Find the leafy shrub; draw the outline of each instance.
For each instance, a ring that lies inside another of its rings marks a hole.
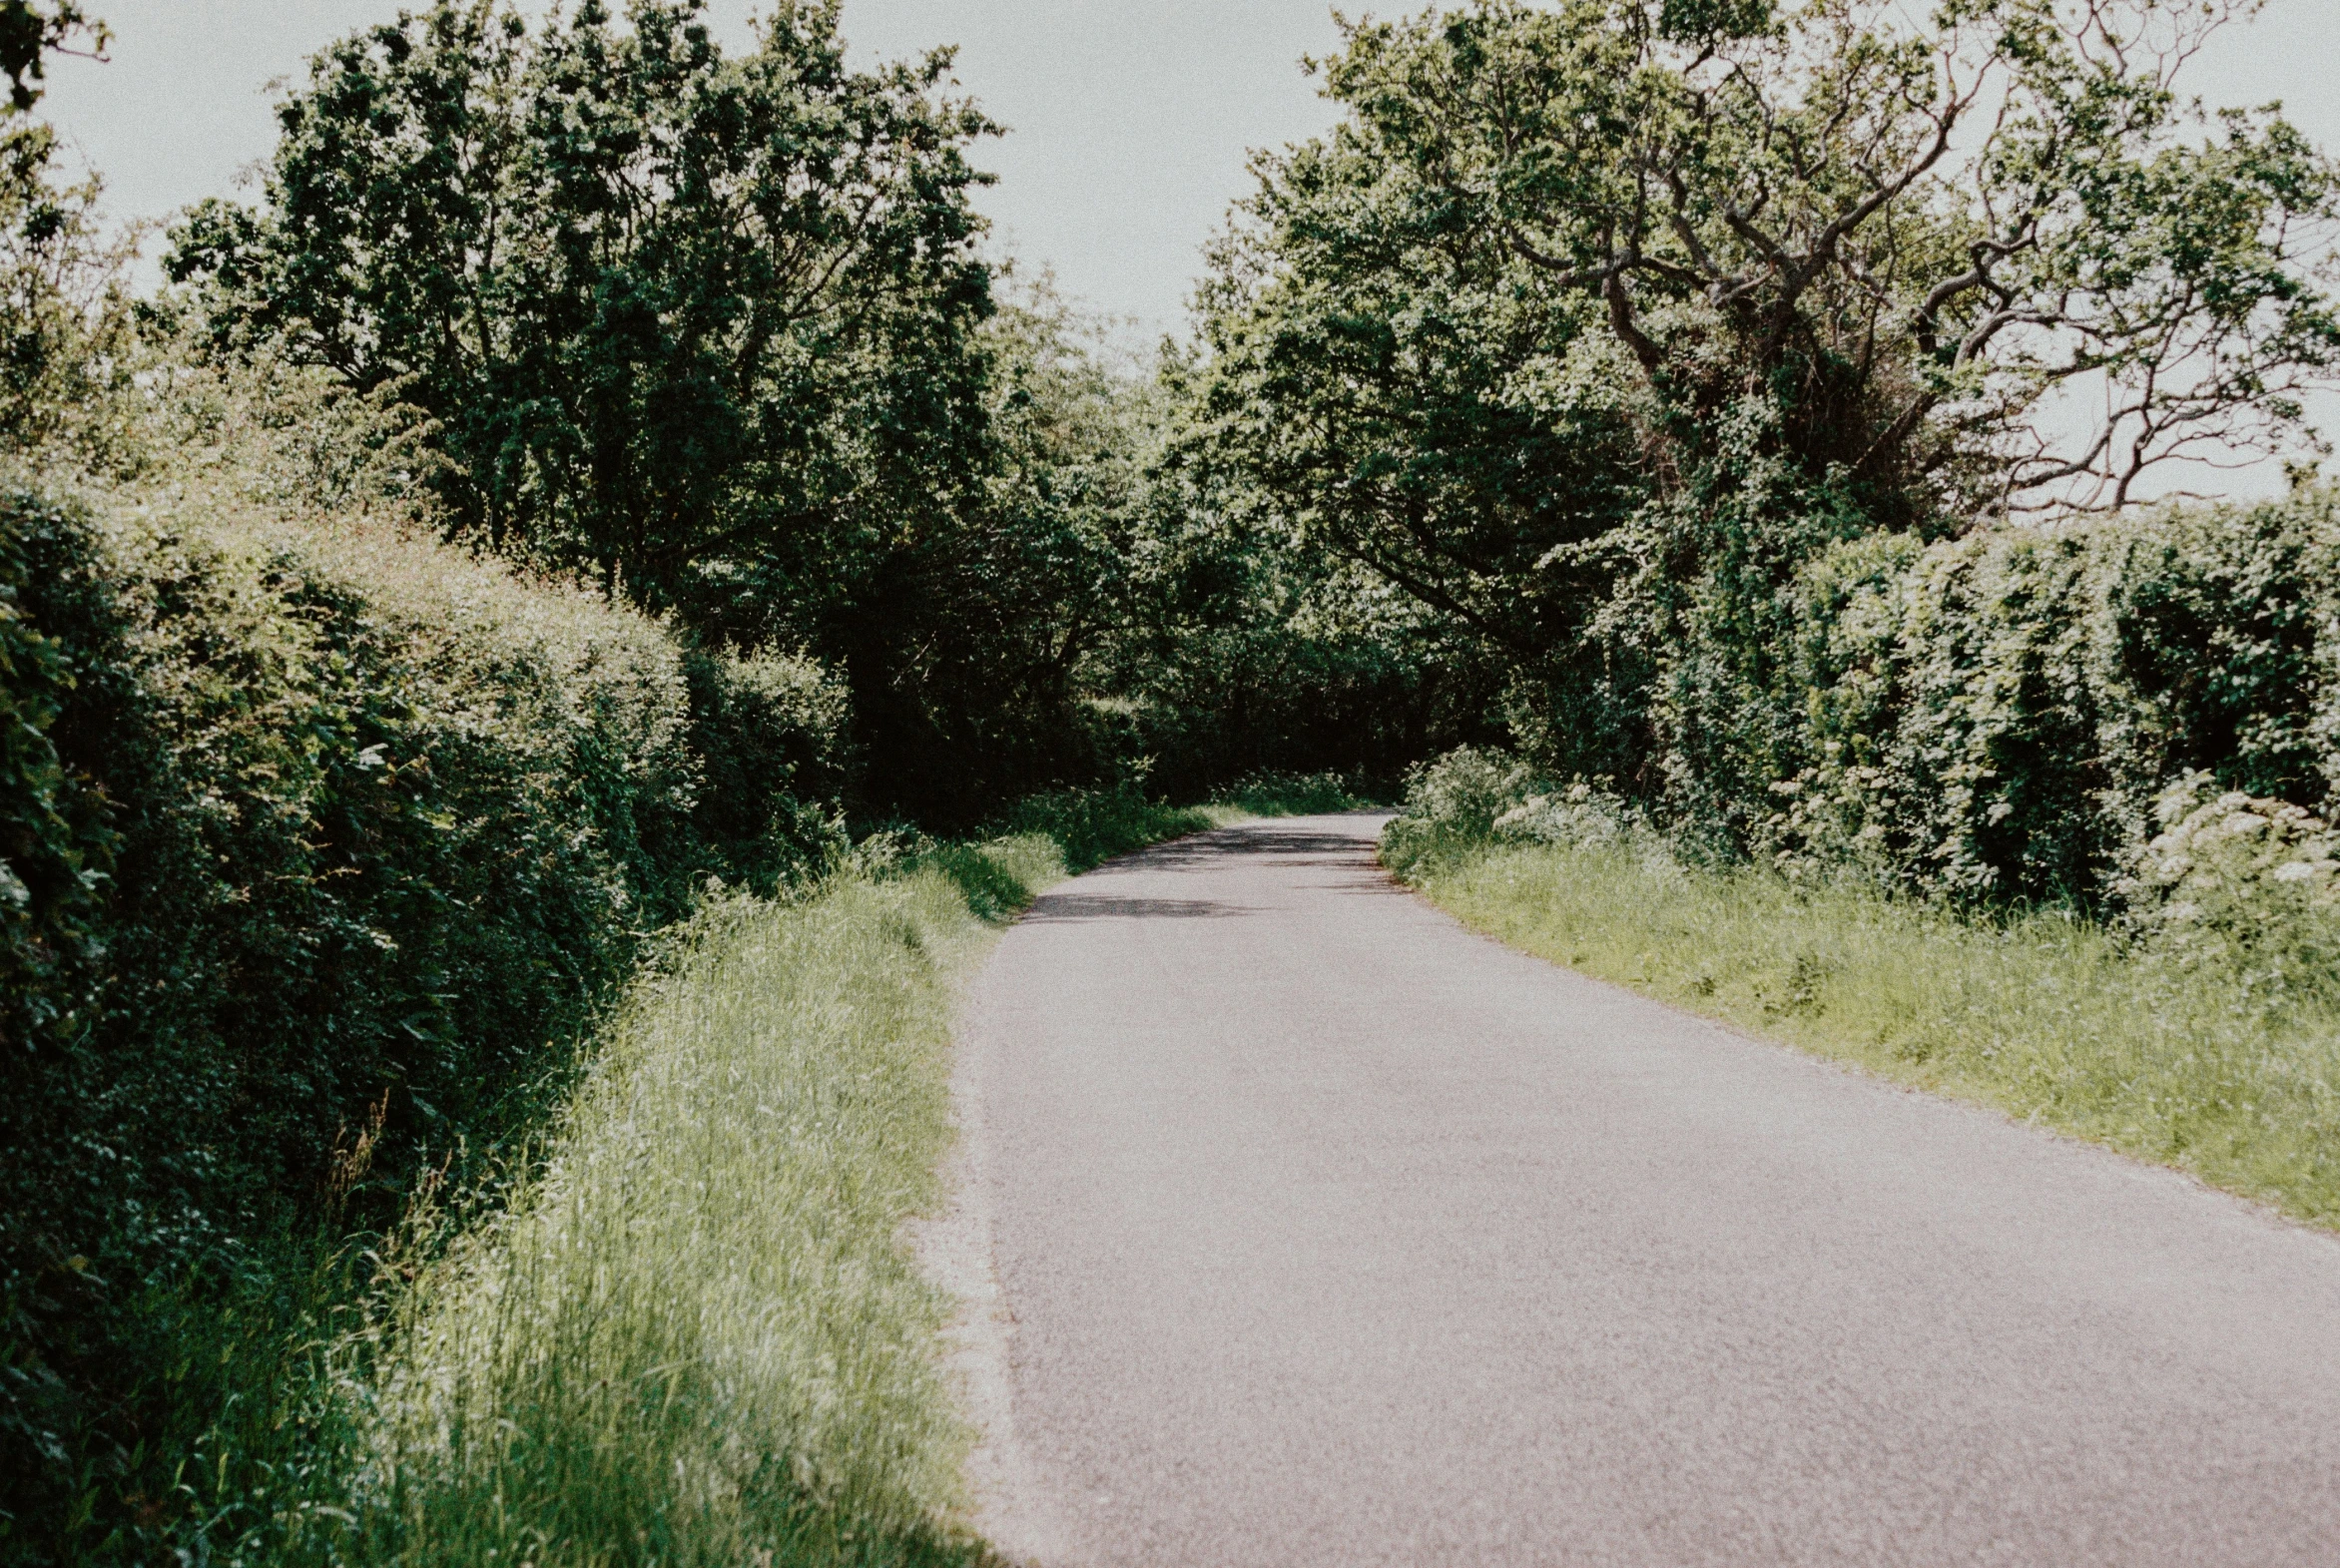
[[[2340,996],[2340,926],[2332,886],[2340,837],[2328,824],[2340,774],[2340,527],[2329,491],[2250,508],[2177,508],[2101,521],[1989,529],[1929,548],[1906,536],[1867,536],[1822,553],[1796,582],[1791,665],[1803,721],[1777,755],[1805,765],[1772,785],[1753,845],[1761,858],[1806,884],[1849,877],[1890,893],[1918,892],[1954,905],[2063,904],[2113,917],[2153,960],[2222,975],[2267,1006]],[[1462,750],[1418,771],[1384,850],[1402,870],[1430,855],[1496,841],[1602,846],[1654,828],[1633,805],[1585,784],[1560,788],[1505,754]],[[1678,844],[1699,838],[1695,824],[1661,824]]]
[[[10,1552],[140,1554],[176,1515],[166,1431],[186,1420],[183,1330],[203,1338],[199,1312],[149,1307],[214,1300],[294,1235],[384,1222],[428,1156],[492,1144],[529,1087],[568,1058],[558,1046],[629,966],[643,934],[686,910],[708,874],[770,882],[828,854],[829,815],[789,791],[836,778],[839,703],[825,676],[796,660],[702,661],[696,682],[666,629],[577,589],[535,581],[384,527],[249,505],[219,488],[66,498],[19,486],[0,499],[0,713],[8,724],[0,784],[0,959],[10,980],[0,1076],[0,1445]],[[43,1536],[74,1518],[72,1543]]]
[[[1663,855],[1665,846],[1639,807],[1604,785],[1579,779],[1563,785],[1545,780],[1527,763],[1496,751],[1464,748],[1415,769],[1399,815],[1385,828],[1381,850],[1384,860],[1402,875],[1413,875],[1478,847],[1495,844],[1538,844],[1580,848],[1630,848]]]
[[[2340,830],[2301,807],[2237,790],[2221,790],[2209,774],[2193,773],[2166,791],[2155,808],[2164,829],[2130,857],[2130,873],[2118,884],[2130,903],[2129,924],[2150,951],[2189,971],[2209,970],[2242,977],[2248,990],[2266,1005],[2340,1001]]]
[[[1215,792],[1223,799],[1253,814],[1265,816],[1317,814],[1355,809],[1366,803],[1341,775],[1332,772],[1300,773],[1263,771],[1244,776],[1229,788]]]
[[[1462,747],[1410,771],[1402,812],[1383,830],[1382,853],[1386,862],[1403,875],[1425,860],[1491,839],[1495,820],[1525,801],[1537,782],[1534,769],[1517,758],[1490,749]]]
[[[38,1034],[61,1024],[60,1013],[97,949],[95,917],[120,836],[107,825],[101,802],[75,786],[53,733],[81,684],[65,629],[34,623],[23,591],[40,572],[43,598],[63,612],[46,619],[88,622],[92,614],[88,541],[72,517],[55,505],[33,503],[0,508],[0,1051],[23,1051]]]
[[[2340,775],[2332,715],[2340,697],[2330,627],[2340,563],[2332,494],[2305,491],[2284,502],[2248,508],[2183,508],[2062,525],[1998,527],[1924,549],[1908,538],[1863,538],[1824,554],[1799,578],[1797,670],[1805,717],[1798,769],[1773,784],[1776,800],[1756,846],[1807,872],[1853,866],[1886,887],[1912,887],[1961,902],[2106,901],[2124,855],[2152,833],[2154,801],[2176,781],[2200,770],[2225,788],[2322,807]]]
[[[833,805],[846,788],[848,704],[846,688],[810,657],[766,653],[732,657],[695,650],[683,659],[691,713],[689,743],[702,771],[692,829],[710,874],[729,875],[768,896],[789,885],[805,883],[835,863],[845,846],[844,826]]]
[[[1212,817],[1198,809],[1167,805],[1150,800],[1133,785],[1107,789],[1076,789],[1045,792],[1024,799],[996,823],[994,833],[1001,838],[1033,833],[1053,839],[1061,848],[1065,868],[1074,873],[1162,839],[1212,827]]]
[[[904,1220],[932,1208],[949,1127],[947,1042],[954,985],[983,928],[946,877],[920,866],[878,882],[845,873],[806,900],[713,899],[603,1025],[593,1068],[562,1110],[540,1175],[494,1223],[474,1228],[400,1297],[377,1367],[340,1413],[362,1455],[335,1510],[283,1520],[289,1535],[334,1561],[970,1564],[985,1554],[940,1522],[956,1496],[963,1432],[931,1345],[951,1307],[899,1246]]]
[[[91,175],[69,185],[59,181],[58,136],[52,127],[22,119],[0,104],[0,449],[19,457],[35,453],[106,468],[118,460],[134,407],[130,359],[134,316],[124,273],[135,249],[135,236],[111,233],[100,206],[101,182]]]
[[[1562,788],[1532,793],[1496,817],[1491,825],[1491,836],[1504,841],[1579,846],[1606,846],[1622,843],[1644,833],[1638,812],[1622,798],[1580,780]]]

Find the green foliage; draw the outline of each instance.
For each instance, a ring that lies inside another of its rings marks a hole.
[[[1688,866],[1650,838],[1485,843],[1418,866],[1409,875],[1432,899],[1475,929],[1590,974],[1904,1083],[1958,1096],[2176,1167],[2320,1225],[2340,1224],[2339,1020],[2327,991],[2272,1010],[2249,969],[2182,964],[2119,933],[2050,911],[1983,921],[1851,884],[1792,882],[1764,866]]]
[[[10,78],[10,107],[19,114],[32,108],[41,96],[46,56],[81,38],[87,38],[93,51],[102,52],[111,35],[103,23],[92,20],[75,0],[0,0],[0,70]]]
[[[1869,540],[1822,555],[1798,582],[1796,681],[1808,695],[1796,753],[1809,761],[1779,780],[1780,812],[1760,835],[1793,864],[1857,864],[1887,885],[1911,886],[1965,900],[2102,899],[2123,853],[2147,837],[2155,801],[2180,778],[2204,770],[2223,787],[2319,806],[2333,789],[2333,658],[2326,630],[2339,541],[2330,494],[2303,490],[2288,501],[2243,509],[2171,509],[2113,520],[1996,529],[1922,549],[1912,540]]]
[[[1518,759],[1493,750],[1461,748],[1418,767],[1409,774],[1403,811],[1384,830],[1381,855],[1386,863],[1401,875],[1411,875],[1420,864],[1484,843],[1493,835],[1497,819],[1526,802],[1536,782],[1533,770]]]
[[[802,646],[850,681],[860,808],[962,831],[1014,796],[1165,769],[1156,785],[1194,793],[1252,767],[1397,769],[1416,752],[1412,731],[1454,729],[1406,640],[1355,623],[1292,635],[1296,601],[1346,605],[1285,542],[1223,544],[1224,529],[1188,527],[1184,479],[1162,460],[1169,390],[1038,280],[1003,289],[975,253],[968,146],[992,128],[971,107],[942,98],[948,54],[865,74],[847,69],[833,8],[790,8],[766,24],[754,52],[726,57],[685,0],[641,0],[620,22],[590,3],[532,29],[482,8],[444,4],[335,44],[282,109],[284,135],[258,208],[200,207],[176,229],[171,273],[192,285],[169,301],[229,377],[281,356],[321,369],[355,397],[414,408],[407,427],[437,460],[416,470],[452,533],[529,561],[576,569],[683,624],[711,647]]]
[[[1797,652],[1829,634],[1801,617],[1813,563],[1883,535],[1925,546],[1976,518],[2123,506],[2147,471],[2210,449],[2313,447],[2297,396],[2340,368],[2323,236],[2340,217],[2335,166],[2271,113],[2197,118],[2172,84],[2190,53],[2237,7],[2144,0],[1963,0],[1921,17],[1886,0],[1837,0],[1794,8],[1592,0],[1545,6],[1476,0],[1399,21],[1356,23],[1322,72],[1346,119],[1332,135],[1265,158],[1201,294],[1212,355],[1194,391],[1199,444],[1309,546],[1363,565],[1477,642],[1501,668],[1512,734],[1551,772],[1606,777],[1720,858],[1766,848],[1779,784],[1828,764],[1805,750],[1809,686]],[[1980,824],[1972,851],[1931,845],[1943,883],[2006,897],[2080,890],[2110,849],[2070,773],[2054,763],[2052,793]],[[2103,380],[2104,420],[2077,433],[2044,412],[2060,387]],[[2079,733],[2040,743],[2066,758]]]
[[[1054,791],[1023,799],[995,823],[995,836],[1007,838],[1036,834],[1058,844],[1067,871],[1080,872],[1115,856],[1166,838],[1213,827],[1215,819],[1199,808],[1170,806],[1154,802],[1135,788]]]
[[[1134,548],[1130,600],[1120,625],[1089,665],[1089,726],[1100,752],[1151,787],[1179,798],[1215,793],[1252,775],[1334,773],[1388,786],[1423,753],[1492,733],[1499,669],[1468,641],[1372,574],[1318,560],[1304,543],[1175,504],[1162,505]]]
[[[343,1514],[295,1515],[288,1556],[410,1562],[973,1564],[981,1549],[943,1522],[961,1500],[957,1467],[967,1439],[930,1348],[952,1305],[907,1256],[901,1227],[934,1206],[949,1129],[947,1040],[953,988],[984,929],[946,877],[926,868],[879,883],[850,875],[794,906],[728,899],[705,910],[607,1026],[589,1078],[563,1113],[540,1182],[419,1278],[380,1332],[376,1378],[344,1395],[358,1466]]]
[[[1154,407],[1145,378],[1043,277],[1003,289],[977,343],[985,361],[983,464],[977,487],[954,512],[939,497],[919,501],[908,541],[887,569],[882,593],[870,594],[842,627],[836,656],[855,677],[855,703],[867,756],[864,795],[872,807],[910,816],[938,830],[969,831],[1005,800],[1037,789],[1086,786],[1106,769],[1083,719],[1088,661],[1126,611],[1126,555],[1130,514],[1143,492]]]
[[[1854,877],[1888,893],[1916,892],[1962,905],[2065,903],[2135,918],[2162,894],[2133,870],[2173,787],[2290,803],[2295,814],[2326,810],[2340,780],[2340,652],[2330,644],[2340,572],[2340,528],[2329,492],[2303,489],[2286,501],[2247,508],[2168,508],[2111,519],[2004,526],[1928,546],[1909,534],[1860,536],[1817,553],[1778,602],[1760,747],[1745,729],[1717,738],[1693,782],[1714,796],[1734,765],[1742,838],[1762,860],[1807,883]],[[1434,844],[1479,842],[1530,796],[1561,797],[1551,770],[1501,755],[1462,752],[1418,774],[1394,841],[1403,858]],[[1609,798],[1603,812],[1667,834],[1691,858],[1711,857],[1712,825]]]
[[[1605,788],[1581,780],[1562,787],[1541,780],[1530,766],[1504,753],[1464,748],[1419,766],[1410,775],[1402,810],[1384,828],[1380,851],[1383,862],[1408,879],[1430,875],[1492,844],[1541,844],[1580,848],[1630,847],[1661,858],[1670,851],[1636,806]]]
[[[765,897],[806,882],[828,868],[842,849],[843,829],[834,809],[849,777],[849,704],[845,687],[809,657],[765,654],[738,658],[691,649],[682,659],[690,712],[689,746],[699,768],[691,823],[695,844],[672,858],[670,874],[688,877],[701,873],[736,879]]]
[[[493,1140],[651,930],[685,910],[708,874],[774,883],[815,870],[837,851],[827,817],[796,802],[786,759],[813,784],[836,774],[837,697],[817,670],[781,659],[713,669],[728,706],[695,715],[683,651],[662,627],[594,599],[343,517],[324,527],[211,491],[99,495],[81,502],[18,489],[1,507],[12,763],[0,811],[15,828],[8,847],[9,1049],[0,1064],[0,1300],[10,1377],[0,1396],[14,1550],[124,1551],[180,1513],[154,1469],[177,1461],[145,1444],[172,1415],[175,1319],[140,1303],[211,1300],[311,1227],[377,1224],[394,1214],[422,1160]],[[710,812],[695,735],[733,770],[733,792]]]
[[[97,212],[101,186],[94,176],[68,186],[56,181],[56,135],[49,126],[9,118],[0,122],[0,451],[18,459],[51,454],[82,465],[119,463],[123,404],[128,400],[133,346],[132,308],[121,276],[136,238],[110,235]]]
[[[2340,918],[2336,918],[2335,871],[2340,871],[2340,837],[2327,822],[2292,804],[2219,788],[2207,774],[2181,778],[2155,805],[2163,830],[2130,856],[2131,873],[2120,885],[2134,911],[2130,922],[2150,951],[2189,975],[2237,976],[2259,1010],[2284,1014],[2340,1011]]]
[[[1309,774],[1262,772],[1244,776],[1219,793],[1219,799],[1254,816],[1271,817],[1333,813],[1363,808],[1371,803],[1341,775],[1328,772]]]
[[[121,836],[106,823],[102,802],[70,775],[55,732],[81,684],[68,637],[31,619],[22,589],[40,577],[46,600],[71,604],[67,619],[86,625],[104,616],[95,606],[88,538],[64,508],[34,502],[0,510],[0,834],[5,834],[0,886],[0,1051],[15,1052],[61,1024],[101,947],[97,934],[98,913]]]
[[[1256,211],[1259,296],[1276,302],[1376,274],[1445,299],[1499,290],[1563,329],[1538,368],[1562,409],[1613,410],[1617,391],[1566,369],[1570,352],[1625,369],[1646,484],[1675,494],[1757,403],[1776,424],[1766,443],[1813,483],[1833,474],[1888,524],[1926,511],[1932,486],[1950,515],[2094,473],[2118,500],[2170,440],[2214,425],[2245,441],[2299,423],[2285,395],[2334,363],[2340,329],[2316,280],[2318,228],[2336,215],[2334,170],[2279,119],[2235,112],[2198,125],[2171,84],[2185,57],[2238,6],[2145,1],[1962,0],[1921,18],[1887,0],[1839,0],[1792,9],[1580,0],[1546,8],[1488,0],[1398,22],[1357,24],[1324,74],[1352,118],[1332,139],[1270,164]],[[2010,457],[2006,441],[2053,385],[2092,373],[2114,384],[2106,447]]]
[[[1110,369],[1044,285],[999,307],[968,199],[970,144],[993,129],[971,106],[945,97],[949,52],[868,72],[849,69],[834,7],[789,7],[761,24],[755,48],[727,56],[688,0],[638,0],[618,19],[591,2],[530,25],[487,7],[444,4],[352,36],[323,53],[282,111],[284,131],[259,208],[204,205],[177,228],[170,270],[191,285],[176,301],[222,365],[286,354],[362,395],[411,403],[436,464],[422,471],[450,533],[524,561],[583,571],[629,601],[675,617],[710,648],[803,647],[850,681],[860,805],[962,828],[1017,792],[1090,782],[1100,766],[1081,724],[1075,670],[1112,621],[1119,566],[1114,534],[1143,444],[1130,422],[1137,389]]]
[[[787,7],[765,22],[754,50],[728,58],[687,0],[639,0],[622,25],[592,2],[529,31],[517,13],[445,2],[330,46],[279,111],[284,131],[259,211],[206,203],[178,229],[172,274],[206,280],[208,325],[227,348],[271,338],[363,389],[397,378],[438,424],[450,526],[498,548],[593,572],[643,605],[688,608],[696,625],[753,643],[807,637],[871,584],[914,517],[964,483],[975,454],[981,365],[969,339],[987,309],[987,270],[973,256],[966,144],[990,128],[973,110],[935,98],[949,54],[866,74],[848,70],[833,8]]]
[[[165,1289],[140,1304],[140,1327],[169,1333],[182,1351],[173,1390],[195,1425],[154,1434],[182,1477],[158,1538],[222,1561],[600,1561],[953,1563],[986,1560],[955,1523],[965,1433],[928,1349],[951,1304],[912,1267],[900,1241],[905,1221],[930,1212],[948,1129],[946,1027],[955,992],[986,931],[1068,870],[1068,835],[1091,855],[1133,847],[1214,820],[1106,793],[1038,802],[1014,836],[946,844],[881,834],[806,897],[714,899],[656,940],[623,1001],[597,1021],[583,1071],[534,1108],[537,1125],[487,1171],[500,1190],[425,1174],[401,1220],[357,1252],[322,1246],[246,1252],[244,1268],[207,1299]]]
[[[1200,797],[1252,774],[1334,772],[1387,786],[1426,752],[1491,734],[1502,671],[1474,637],[1369,568],[1325,552],[1235,460],[1204,399],[1209,377],[1191,354],[1167,349],[1160,359],[1145,486],[1123,532],[1123,590],[1114,627],[1084,667],[1091,731],[1119,772],[1177,797]]]

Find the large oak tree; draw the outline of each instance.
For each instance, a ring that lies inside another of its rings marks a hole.
[[[2158,467],[2315,445],[2299,397],[2340,365],[2340,325],[2325,286],[2340,190],[2333,166],[2272,111],[2201,113],[2179,92],[2184,62],[2248,0],[1943,0],[1927,14],[1897,0],[1477,0],[1405,20],[1353,24],[1322,76],[1347,118],[1332,135],[1265,158],[1209,281],[1212,449],[1273,493],[1308,533],[1478,628],[1537,682],[1566,694],[1544,708],[1574,761],[1639,775],[1652,790],[1715,771],[1685,748],[1765,745],[1780,597],[1802,563],[1837,539],[1874,530],[1957,531],[1980,517],[2123,505]]]

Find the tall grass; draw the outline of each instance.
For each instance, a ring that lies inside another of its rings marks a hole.
[[[985,930],[948,874],[929,866],[880,882],[851,876],[804,905],[728,902],[698,918],[672,971],[642,986],[612,1028],[591,1079],[569,1110],[537,1188],[505,1218],[472,1236],[407,1299],[379,1386],[368,1483],[369,1555],[432,1563],[959,1563],[980,1550],[939,1523],[955,1504],[963,1437],[930,1347],[949,1306],[918,1274],[899,1241],[902,1222],[935,1202],[936,1165],[949,1137],[945,1060],[952,983]],[[985,851],[1003,876],[1035,879],[1053,869],[1044,839],[1023,839]]]
[[[305,1448],[313,1471],[339,1474],[280,1508],[261,1559],[424,1564],[938,1565],[988,1561],[983,1545],[961,1528],[960,1464],[969,1441],[937,1358],[938,1333],[955,1305],[919,1274],[903,1243],[904,1222],[933,1208],[948,1138],[948,1037],[955,989],[995,928],[1047,883],[1112,853],[1228,819],[1228,810],[1164,807],[1130,794],[1064,794],[1027,802],[1013,814],[1024,829],[977,844],[878,843],[814,895],[793,903],[733,897],[702,909],[604,1028],[589,1074],[547,1135],[540,1167],[521,1195],[394,1292],[394,1310],[325,1351]]]
[[[2246,980],[2157,960],[2084,921],[2047,913],[1986,922],[1852,888],[1799,885],[1765,869],[1709,870],[1681,865],[1652,842],[1628,837],[1608,844],[1480,844],[1418,857],[1406,872],[1432,899],[1478,931],[1587,973],[1904,1082],[1974,1100],[2185,1170],[2319,1224],[2340,1225],[2340,1017],[2324,1006],[2258,994]]]
[[[938,1368],[936,1333],[953,1306],[916,1273],[901,1245],[903,1221],[932,1208],[947,1130],[947,1038],[955,989],[996,929],[1046,884],[1113,854],[1246,815],[1233,805],[1168,806],[1129,791],[1068,791],[1023,802],[991,840],[940,844],[907,830],[870,838],[826,882],[786,899],[722,893],[656,943],[657,956],[590,1036],[547,1052],[540,1090],[509,1144],[454,1160],[443,1184],[387,1236],[296,1229],[246,1249],[236,1281],[202,1299],[160,1288],[141,1301],[139,1328],[174,1346],[158,1441],[169,1443],[169,1486],[133,1497],[134,1518],[73,1560],[292,1564],[958,1564],[984,1561],[982,1545],[953,1524],[966,1436]]]

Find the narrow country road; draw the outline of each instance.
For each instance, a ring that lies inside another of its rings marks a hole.
[[[1042,897],[978,979],[962,1037],[958,1092],[968,1140],[962,1224],[980,1235],[998,1295],[967,1354],[989,1437],[973,1468],[986,1527],[1004,1550],[1052,1568],[1423,1565],[2091,1564],[2213,1567],[2340,1564],[2340,1245],[2162,1171],[1802,1058],[1517,954],[1468,933],[1374,869],[1375,816],[1263,822],[1124,858]]]

